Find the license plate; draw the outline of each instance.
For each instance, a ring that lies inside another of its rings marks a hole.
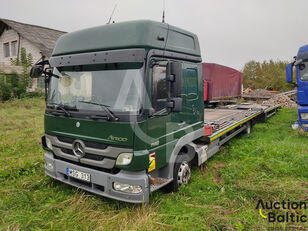
[[[85,173],[80,171],[68,168],[67,169],[67,175],[71,177],[85,181],[90,182],[91,175],[89,173]]]

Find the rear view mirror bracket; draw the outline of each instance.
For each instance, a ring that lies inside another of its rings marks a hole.
[[[171,98],[167,103],[166,105],[168,109],[172,111],[173,112],[181,112],[182,108],[182,98],[178,97],[174,97],[176,98]]]

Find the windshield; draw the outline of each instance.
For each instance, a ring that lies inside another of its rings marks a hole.
[[[84,66],[60,68],[54,68],[54,74],[60,77],[52,77],[50,81],[47,102],[47,106],[50,107],[57,105],[66,106],[67,109],[73,108],[79,110],[102,111],[106,111],[103,107],[108,107],[109,110],[113,112],[136,112],[140,109],[141,99],[143,68],[133,69],[118,69],[119,65],[103,65],[94,67],[93,66]]]
[[[306,61],[304,62],[300,64],[299,64],[300,80],[303,81],[308,81],[308,61]]]

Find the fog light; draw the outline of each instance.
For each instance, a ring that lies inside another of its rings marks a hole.
[[[302,113],[300,114],[302,119],[304,120],[308,120],[308,113]]]
[[[52,149],[52,144],[51,140],[47,137],[45,137],[47,149],[48,147],[51,151]]]
[[[133,153],[121,153],[118,157],[116,163],[116,165],[129,165],[131,162],[133,157]]]
[[[45,164],[45,168],[49,170],[49,171],[53,171],[54,170],[54,166],[52,162],[50,162],[46,161]]]
[[[135,185],[125,184],[117,182],[114,182],[113,185],[114,190],[119,191],[125,192],[127,193],[138,194],[142,192],[142,187],[139,185]]]

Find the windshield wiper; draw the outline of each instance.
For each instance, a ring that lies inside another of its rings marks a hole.
[[[77,112],[77,108],[75,107],[69,107],[65,105],[61,104],[54,103],[50,102],[50,103],[47,103],[47,107],[48,105],[49,104],[54,105],[54,107],[56,110],[59,109],[63,111],[67,117],[71,117],[72,116],[70,112],[66,110],[76,110]]]
[[[114,115],[114,113],[107,107],[111,107],[108,105],[106,105],[104,104],[91,101],[85,101],[81,100],[78,102],[89,104],[101,106],[107,114],[107,120],[110,120],[110,116],[113,120],[117,121],[120,119]]]
[[[71,117],[71,113],[67,111],[64,107],[60,106],[59,107],[58,105],[57,110],[58,108],[62,110],[67,117]],[[54,114],[56,113],[51,113]]]

